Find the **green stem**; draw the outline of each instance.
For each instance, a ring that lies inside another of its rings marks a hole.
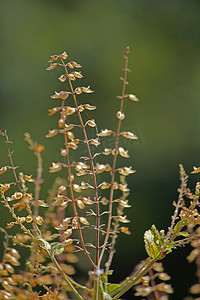
[[[145,274],[146,274],[147,271],[151,269],[153,265],[156,261],[156,259],[152,259],[149,257],[145,262],[140,270],[136,272],[133,276],[129,277],[124,281],[120,287],[121,290],[111,299],[116,300],[126,292],[134,285],[135,285],[140,278]],[[121,289],[122,286],[124,286],[125,287]]]
[[[60,273],[62,277],[70,287],[75,295],[76,295],[78,299],[83,300],[85,300],[82,297],[75,288],[72,283],[68,276],[66,275],[58,263],[54,256],[52,256],[50,257],[53,262]]]

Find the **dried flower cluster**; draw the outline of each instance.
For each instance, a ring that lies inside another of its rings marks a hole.
[[[43,154],[45,147],[32,139],[30,134],[25,133],[25,139],[37,159],[37,170],[35,179],[31,174],[17,173],[17,168],[14,164],[12,157],[11,143],[6,132],[0,132],[7,144],[10,163],[0,168],[0,176],[11,170],[14,176],[14,182],[5,182],[0,184],[1,203],[9,210],[13,220],[7,224],[7,228],[0,231],[4,234],[4,251],[0,265],[0,299],[84,299],[103,300],[118,299],[129,289],[139,283],[136,289],[136,296],[148,296],[153,294],[156,299],[167,299],[167,294],[173,293],[172,287],[164,282],[155,283],[158,278],[163,281],[171,279],[163,270],[161,263],[156,263],[178,246],[197,242],[198,232],[189,232],[185,227],[192,228],[199,225],[200,217],[198,212],[200,183],[197,183],[194,195],[187,187],[187,176],[182,166],[180,166],[181,184],[177,203],[173,202],[175,209],[168,232],[160,231],[154,225],[144,233],[144,240],[148,258],[142,262],[134,273],[119,284],[109,283],[109,277],[112,273],[111,267],[116,245],[117,238],[120,233],[131,234],[127,225],[129,221],[125,210],[130,207],[128,196],[130,191],[126,179],[128,175],[136,173],[134,169],[127,163],[123,166],[118,167],[118,160],[125,161],[130,157],[127,149],[122,148],[123,139],[135,140],[139,139],[134,133],[121,130],[121,122],[125,119],[124,102],[129,101],[137,102],[138,98],[133,94],[126,93],[127,84],[129,47],[126,47],[124,58],[125,64],[123,69],[122,86],[122,94],[117,97],[119,102],[119,109],[116,114],[117,122],[117,130],[105,128],[98,132],[95,118],[87,119],[83,112],[96,110],[96,106],[89,104],[80,104],[78,98],[80,94],[92,94],[93,90],[88,86],[77,86],[75,80],[83,78],[80,64],[74,61],[68,61],[68,56],[66,52],[51,56],[47,70],[51,71],[58,67],[63,71],[58,80],[69,87],[54,93],[51,97],[56,104],[49,111],[49,116],[58,115],[58,122],[56,127],[48,131],[46,137],[51,138],[61,134],[63,141],[63,146],[60,150],[61,160],[52,162],[49,173],[58,173],[62,171],[64,178],[57,178],[45,201],[40,199],[40,192],[43,179]],[[81,252],[89,265],[89,277],[84,285],[75,281],[72,276],[76,272],[73,264],[78,262],[77,251]],[[20,266],[20,252],[15,248],[19,245],[29,249],[29,255],[24,272],[20,271],[15,267]],[[112,137],[114,141],[114,147],[101,149],[101,143],[108,137]],[[19,232],[12,236],[7,233],[10,229],[18,225]],[[193,173],[199,172],[199,168],[195,168]]]

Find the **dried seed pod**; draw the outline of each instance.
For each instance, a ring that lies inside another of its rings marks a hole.
[[[0,184],[0,191],[5,192],[9,189],[10,189],[10,184]]]
[[[100,184],[100,188],[103,189],[108,189],[110,187],[110,183],[108,183],[104,181]]]
[[[81,65],[75,62],[76,61],[72,61],[68,63],[67,62],[67,66],[71,68],[77,67],[75,68],[81,68]]]
[[[125,208],[130,208],[131,206],[132,205],[128,205],[128,200],[120,200],[119,203],[119,205]]]
[[[44,145],[38,144],[35,146],[35,152],[40,153],[44,151],[45,147]]]
[[[109,200],[105,197],[102,197],[101,202],[104,206],[105,205],[109,204]]]
[[[131,165],[130,167],[126,167],[120,168],[118,170],[119,174],[126,176],[129,176],[127,175],[132,174],[136,172],[136,170],[132,170],[132,169]]]
[[[60,149],[60,155],[64,157],[66,156],[68,152],[67,149]]]
[[[18,259],[21,257],[19,253],[16,249],[12,248],[11,247],[10,251],[9,251],[11,255]]]
[[[122,183],[118,184],[118,188],[122,191],[125,192],[129,192],[130,190],[131,189],[127,188],[127,184],[120,184]]]
[[[49,172],[52,173],[54,173],[60,171],[62,168],[60,163],[56,163],[52,162],[52,166],[49,168]]]
[[[128,228],[129,227],[121,227],[119,228],[121,232],[125,234],[130,235],[131,233]]]
[[[23,175],[23,178],[25,181],[32,182],[34,181],[32,177],[32,175]]]
[[[74,128],[73,124],[68,124],[70,125],[65,124],[65,128],[59,131],[61,133],[66,133],[68,131],[73,129]]]
[[[78,227],[78,221],[76,217],[72,219],[72,223],[73,229],[77,229]]]
[[[39,216],[36,216],[35,220],[38,225],[43,225],[44,222],[43,217]]]
[[[124,216],[118,216],[116,217],[119,222],[125,223],[129,223],[131,221],[129,220],[128,220],[126,215]]]
[[[79,70],[79,72],[75,71],[72,72],[72,73],[75,77],[81,79],[79,78],[83,78],[83,76]]]
[[[67,188],[63,185],[62,185],[60,186],[59,186],[57,190],[57,194],[59,194],[63,193],[66,189]]]
[[[68,175],[68,180],[74,181],[74,175],[72,174],[71,173],[70,178]]]
[[[68,116],[74,114],[76,110],[74,107],[69,106],[65,106],[62,110],[62,115],[64,115]]]
[[[73,240],[71,239],[66,239],[68,240],[64,240],[63,243],[64,246],[68,246],[72,244],[73,242]]]
[[[82,93],[82,91],[80,87],[77,87],[75,90],[75,92],[77,95]]]
[[[11,197],[10,199],[11,201],[21,199],[23,195],[21,192],[15,192]]]
[[[104,130],[100,130],[102,131],[98,134],[97,135],[102,137],[109,136],[114,132],[111,130],[106,129]]]
[[[51,63],[49,67],[45,69],[48,70],[52,70],[56,68],[58,64],[56,63]]]
[[[84,189],[93,188],[89,183],[82,181],[81,184],[81,189],[83,190]]]
[[[118,189],[118,183],[115,181],[113,184],[113,189],[116,190]]]
[[[87,93],[92,93],[95,92],[90,89],[90,86],[86,87],[81,87],[82,92]]]
[[[77,205],[80,209],[84,209],[85,207],[85,205],[82,200],[78,199],[76,201]]]
[[[73,140],[75,139],[75,137],[73,133],[74,132],[68,131],[67,134],[68,139]]]
[[[10,273],[14,273],[15,271],[13,267],[9,264],[5,264],[5,269]]]
[[[67,78],[67,76],[65,75],[61,75],[58,79],[62,82],[64,82]]]
[[[59,99],[66,100],[68,98],[69,94],[69,92],[65,91],[56,92],[55,90],[55,94],[50,97],[53,99]]]
[[[57,60],[58,59],[58,55],[54,55],[50,56],[52,58],[47,62],[53,62]]]
[[[111,154],[112,153],[112,149],[108,148],[105,148],[103,152],[102,153],[102,154],[107,155]]]
[[[95,127],[96,125],[95,120],[93,119],[91,120],[89,120],[85,123],[91,127]]]
[[[52,109],[48,109],[49,113],[48,115],[50,116],[55,114],[62,109],[60,108],[62,107],[53,107]]]
[[[95,202],[91,200],[90,197],[82,197],[81,199],[84,204],[89,205],[93,204]]]
[[[119,134],[128,139],[132,139],[137,140],[138,138],[136,135],[131,132],[123,132]]]
[[[105,165],[105,170],[106,172],[110,172],[111,170],[111,166],[108,164]]]
[[[69,75],[68,73],[68,78],[72,81],[76,80],[76,78],[71,72]]]
[[[200,172],[200,167],[197,167],[193,166],[193,172],[192,170],[191,174],[195,174]]]
[[[99,139],[97,138],[95,139],[91,139],[90,142],[92,144],[96,146],[96,147],[100,145]]]
[[[89,226],[90,224],[86,218],[84,217],[79,217],[80,222],[84,225]]]
[[[58,130],[56,129],[51,129],[53,130],[49,130],[47,135],[45,136],[48,138],[53,137],[58,134]]]
[[[78,184],[73,184],[73,190],[76,192],[81,193],[82,191],[82,190]]]
[[[29,223],[31,223],[33,220],[32,216],[28,215],[26,218],[26,222]]]
[[[119,154],[123,157],[128,158],[130,157],[128,154],[128,150],[126,150],[122,147],[119,147],[118,152],[119,150]]]
[[[133,101],[138,102],[139,100],[135,95],[131,94],[130,95],[129,93],[128,98]]]
[[[77,111],[81,112],[84,111],[84,106],[83,105],[79,105],[77,109]]]
[[[96,106],[93,106],[89,104],[85,104],[85,109],[90,110],[95,110],[96,108]]]
[[[105,171],[106,166],[103,164],[97,164],[95,173],[98,174],[99,174]]]
[[[82,171],[80,170],[85,170],[89,168],[89,167],[90,166],[85,163],[81,162],[77,162],[75,165],[75,170],[78,172]]]
[[[125,114],[123,112],[119,111],[118,111],[116,115],[119,120],[124,120],[125,118]]]
[[[58,121],[58,127],[61,128],[65,127],[65,118],[61,117]]]
[[[61,55],[61,58],[65,60],[68,58],[68,54],[64,51]]]
[[[66,230],[63,235],[66,240],[69,236],[71,236],[72,233],[72,229],[70,228]]]
[[[69,144],[68,142],[69,149],[70,148],[72,149],[75,150],[79,147],[78,146],[75,140],[73,142],[72,140]]]
[[[6,172],[7,171],[7,167],[5,166],[1,168],[0,171],[0,175]]]

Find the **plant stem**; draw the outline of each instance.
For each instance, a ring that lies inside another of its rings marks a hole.
[[[100,222],[100,214],[98,198],[97,184],[95,172],[93,159],[90,148],[89,141],[87,135],[87,133],[85,127],[80,111],[79,111],[75,93],[70,79],[69,76],[67,68],[63,60],[61,59],[63,65],[65,69],[66,75],[67,75],[70,87],[73,97],[74,101],[77,111],[81,126],[84,136],[88,152],[90,163],[92,171],[92,176],[94,184],[94,190],[96,206],[96,254],[95,261],[96,265],[93,264],[95,263],[92,263],[95,268],[99,266],[99,242]]]
[[[119,118],[118,125],[116,134],[115,149],[115,154],[114,154],[112,170],[111,185],[110,193],[109,206],[108,217],[107,230],[105,238],[99,260],[99,264],[100,264],[104,254],[105,248],[106,250],[106,245],[108,241],[110,234],[111,223],[112,215],[112,205],[114,190],[114,185],[116,164],[117,160],[118,150],[119,138],[121,125],[121,121]],[[125,95],[125,90],[127,82],[126,79],[127,79],[128,67],[128,61],[129,47],[126,47],[126,52],[124,57],[125,59],[125,63],[124,74],[123,83],[121,100],[120,111],[122,114],[124,101]]]
[[[128,278],[121,284],[119,288],[121,290],[111,299],[115,300],[119,299],[120,295],[121,296],[127,291],[134,285],[136,284],[139,279],[141,279],[142,276],[146,274],[146,272],[150,270],[155,262],[156,262],[156,259],[152,259],[149,257],[145,262],[141,268],[135,274]],[[124,287],[124,288],[121,287],[125,286]]]
[[[53,256],[50,257],[52,261],[53,261],[56,266],[56,267],[59,271],[62,277],[70,287],[75,295],[76,295],[78,299],[83,300],[85,300],[82,297],[75,288],[72,283],[68,276],[66,275],[58,263],[55,257]]]

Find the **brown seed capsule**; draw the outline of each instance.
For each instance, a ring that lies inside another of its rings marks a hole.
[[[3,166],[0,170],[0,175],[6,172],[7,171],[7,167],[5,166],[4,168]]]
[[[84,217],[80,217],[79,219],[82,224],[87,226],[91,225],[90,224],[86,218]]]
[[[28,215],[26,218],[26,222],[29,223],[31,223],[33,220],[32,216]]]
[[[43,218],[40,216],[36,216],[35,221],[36,219],[36,223],[39,225],[42,225],[44,222]]]

